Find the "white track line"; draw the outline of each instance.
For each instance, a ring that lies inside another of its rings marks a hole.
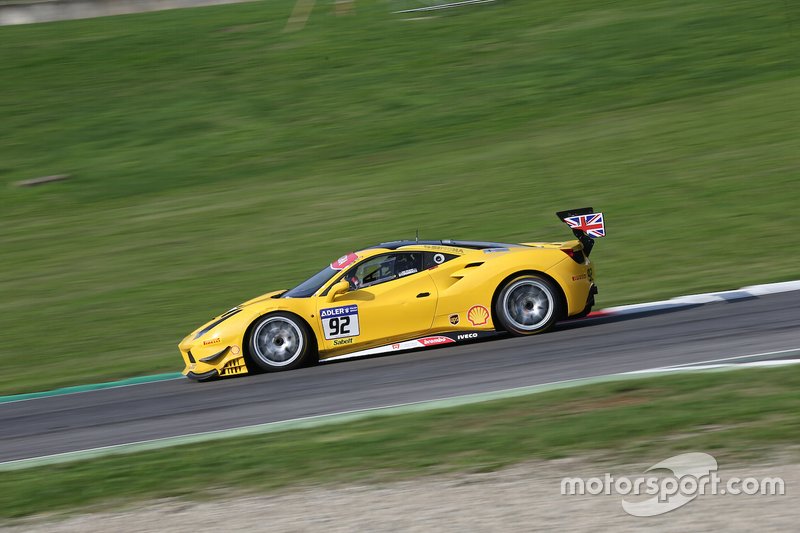
[[[491,3],[495,2],[497,0],[466,0],[462,1],[449,3],[403,10],[392,12],[395,14],[400,14],[418,12],[425,12],[452,8],[464,6]]]
[[[800,347],[789,349],[743,355],[707,360],[686,363],[655,368],[649,371],[681,368],[694,366],[697,365],[704,365],[750,358],[770,356],[795,352],[800,354]]]
[[[679,367],[666,367],[649,370],[635,371],[625,373],[629,375],[645,374],[664,373],[673,373],[697,371],[724,369],[768,367],[788,366],[800,363],[800,359],[789,359],[787,360],[773,360],[738,363],[725,363],[702,365]]]
[[[652,372],[684,372],[698,370],[731,369],[732,368],[747,368],[770,367],[788,366],[800,363],[800,359],[789,359],[785,360],[770,360],[739,363],[724,363],[683,367],[673,368],[664,368]]]

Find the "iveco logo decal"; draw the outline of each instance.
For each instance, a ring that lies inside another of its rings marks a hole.
[[[478,337],[478,333],[469,333],[465,334],[461,334],[457,335],[457,339],[460,340],[465,340],[469,339],[476,338]]]

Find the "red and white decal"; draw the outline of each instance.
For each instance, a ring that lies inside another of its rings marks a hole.
[[[346,255],[341,257],[335,261],[331,263],[330,267],[334,270],[342,270],[354,263],[358,259],[358,255],[354,253],[349,253]]]
[[[453,343],[457,342],[448,337],[442,336],[432,336],[419,339],[415,342],[419,342],[424,347]]]

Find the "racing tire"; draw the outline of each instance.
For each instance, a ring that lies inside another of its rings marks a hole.
[[[296,316],[289,313],[277,312],[260,317],[252,326],[248,340],[248,352],[251,360],[261,371],[272,372],[290,370],[303,366],[313,359],[316,352],[314,338],[307,325]]]
[[[509,281],[501,290],[495,302],[495,315],[503,329],[515,336],[525,336],[548,331],[563,314],[563,306],[560,292],[553,282],[543,277],[532,275],[522,275]]]

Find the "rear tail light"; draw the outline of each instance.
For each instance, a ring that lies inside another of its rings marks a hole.
[[[585,262],[585,258],[584,254],[582,250],[575,250],[571,248],[561,248],[561,251],[565,253],[577,263],[582,264]]]

